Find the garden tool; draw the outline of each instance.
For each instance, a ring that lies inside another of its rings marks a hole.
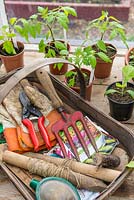
[[[23,107],[22,116],[22,122],[28,129],[30,137],[34,146],[34,150],[37,151],[38,151],[39,147],[39,142],[37,138],[37,136],[34,129],[34,124],[33,126],[32,120],[38,119],[38,127],[42,137],[44,140],[47,148],[50,149],[51,147],[49,135],[44,124],[45,117],[42,114],[36,107],[32,105],[29,99],[25,93],[24,91],[21,91],[19,95],[19,98],[21,103]],[[32,116],[37,116],[35,117],[30,117]]]
[[[40,182],[34,179],[31,180],[30,185],[35,191],[36,189],[36,200],[70,200],[68,199],[76,200],[80,200],[80,198],[79,194],[77,190],[70,182],[63,178],[55,177],[48,177],[43,179]],[[58,187],[58,192],[57,190]]]
[[[64,157],[67,157],[67,153],[62,141],[62,140],[59,135],[59,133],[62,129],[63,130],[66,137],[67,138],[73,153],[78,161],[80,161],[79,155],[75,146],[69,133],[68,129],[70,126],[73,127],[74,130],[84,150],[88,157],[90,157],[90,154],[86,144],[76,125],[76,122],[80,120],[88,137],[96,152],[98,152],[98,150],[95,140],[87,126],[82,113],[79,111],[75,112],[72,114],[71,115],[64,112],[64,108],[63,103],[57,94],[55,89],[48,74],[43,67],[42,69],[41,69],[39,69],[36,73],[39,80],[46,91],[51,100],[53,104],[53,107],[57,109],[60,114],[61,112],[62,118],[62,119],[55,123],[52,127],[52,131],[54,132],[57,139],[62,150]]]

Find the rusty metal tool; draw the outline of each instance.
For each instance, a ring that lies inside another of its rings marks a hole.
[[[67,153],[62,141],[62,140],[59,135],[59,131],[64,129],[64,133],[76,158],[79,162],[80,160],[80,159],[76,148],[68,131],[68,127],[72,126],[74,130],[85,152],[88,157],[90,157],[90,154],[87,146],[76,125],[77,120],[78,121],[81,121],[88,137],[96,152],[98,152],[98,150],[95,140],[87,126],[85,121],[84,118],[83,114],[79,111],[74,112],[73,114],[69,114],[65,113],[64,108],[63,102],[62,101],[59,97],[54,87],[48,74],[44,68],[42,68],[35,72],[41,84],[45,90],[52,101],[53,105],[53,107],[57,109],[60,114],[61,112],[62,118],[62,119],[55,123],[52,127],[52,131],[54,132],[57,139],[62,150],[64,157],[67,157]]]

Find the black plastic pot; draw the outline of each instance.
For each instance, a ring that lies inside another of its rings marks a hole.
[[[130,119],[132,115],[134,104],[134,100],[128,103],[121,103],[116,101],[111,98],[112,97],[107,96],[109,101],[110,111],[110,115],[114,118],[119,121],[125,121]],[[111,86],[115,84],[116,83],[112,83],[112,84],[108,86],[107,90],[111,88]],[[128,86],[134,87],[134,84],[130,83],[128,83]]]

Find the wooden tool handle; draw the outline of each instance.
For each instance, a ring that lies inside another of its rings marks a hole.
[[[28,153],[23,154],[29,157],[45,160],[47,162],[55,164],[57,166],[62,166],[66,165],[66,167],[68,167],[75,172],[96,178],[107,182],[111,182],[118,177],[121,173],[121,171],[113,170],[115,169],[103,168],[104,167],[99,168],[93,165],[83,163],[79,162],[77,162],[74,160],[68,160],[68,161],[62,158],[53,157],[46,155],[44,155],[37,153],[28,152]]]
[[[63,103],[56,92],[56,91],[48,74],[46,70],[44,69],[46,68],[40,68],[42,69],[38,69],[36,72],[36,74],[41,84],[50,98],[53,104],[53,107],[57,109],[58,108],[63,106]]]
[[[73,172],[63,167],[62,166],[62,170],[65,172],[61,173],[61,169],[60,167],[60,171],[57,166],[51,163],[46,162],[39,159],[35,159],[27,157],[23,155],[20,155],[16,153],[6,150],[2,155],[2,161],[3,161],[9,164],[14,165],[23,169],[28,170],[32,173],[43,177],[50,176],[55,176],[55,171],[57,176],[64,178],[68,178],[69,181],[76,186],[81,189],[85,189],[95,191],[101,191],[105,189],[106,188],[106,184],[105,184],[101,181],[97,179]],[[54,170],[49,170],[52,169]]]

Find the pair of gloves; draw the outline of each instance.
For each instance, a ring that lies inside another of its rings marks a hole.
[[[54,110],[52,106],[52,102],[43,94],[36,88],[31,85],[26,79],[24,79],[9,93],[3,101],[3,103],[0,107],[0,121],[3,125],[4,129],[4,136],[6,140],[8,146],[8,150],[20,153],[23,153],[28,151],[32,151],[34,150],[34,146],[33,145],[27,129],[22,123],[22,106],[19,100],[19,94],[22,89],[23,89],[33,105],[37,107],[42,113],[45,117],[45,124],[47,131],[48,131],[51,144],[53,147],[56,143],[56,139],[54,135],[51,131],[51,126],[61,118],[60,114],[55,110]],[[39,150],[44,149],[46,148],[45,143],[38,129],[37,124],[37,120],[35,123],[34,121],[34,126],[39,143]]]

